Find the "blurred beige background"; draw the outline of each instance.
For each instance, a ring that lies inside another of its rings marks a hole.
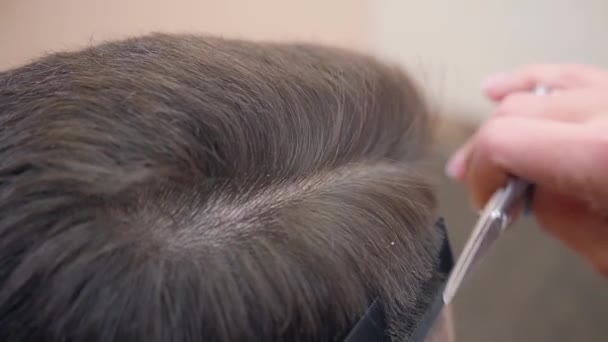
[[[344,46],[364,49],[369,47],[371,31],[369,9],[370,2],[366,0],[335,0],[331,1],[317,0],[298,1],[288,0],[262,0],[258,1],[236,0],[100,0],[3,0],[0,4],[0,41],[3,47],[0,57],[0,69],[15,65],[44,52],[70,48],[76,48],[110,39],[154,31],[173,32],[190,32],[213,33],[228,37],[260,39],[319,41]]]
[[[18,66],[44,53],[81,48],[107,40],[155,31],[212,33],[230,37],[257,39],[314,41],[362,50],[401,64],[418,78],[445,119],[433,165],[440,181],[438,190],[442,214],[447,217],[456,254],[460,250],[476,218],[468,206],[463,189],[441,177],[441,169],[449,153],[471,133],[471,129],[489,114],[491,107],[479,93],[479,81],[485,74],[537,61],[584,62],[608,66],[608,1],[604,0],[425,0],[306,0],[223,0],[0,0],[0,70]],[[504,239],[458,297],[456,303],[457,332],[460,341],[599,341],[608,341],[608,282],[592,272],[589,267],[555,241],[541,233],[533,222],[529,221],[519,225]]]
[[[608,30],[608,1],[604,0],[427,0],[423,1],[405,0],[254,0],[104,0],[1,0],[0,5],[0,69],[18,65],[45,52],[76,48],[110,39],[154,31],[215,33],[230,37],[260,39],[317,41],[364,50],[405,65],[420,79],[446,115],[475,123],[485,117],[491,108],[478,92],[480,79],[486,74],[541,60],[561,62],[584,62],[608,66],[608,46],[605,35]]]
[[[427,0],[423,1],[403,0],[374,0],[374,14],[372,42],[375,51],[394,60],[413,66],[437,100],[445,107],[444,113],[475,122],[487,116],[492,107],[480,96],[479,89],[480,80],[488,74],[539,61],[589,63],[608,66],[608,46],[605,42],[608,31],[608,0]],[[456,107],[456,111],[448,109]]]

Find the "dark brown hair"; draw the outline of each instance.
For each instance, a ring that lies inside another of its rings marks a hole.
[[[352,52],[306,44],[256,43],[197,36],[158,34],[104,44],[78,52],[54,54],[17,69],[0,73],[0,341],[177,341],[337,341],[344,336],[376,296],[382,297],[393,340],[405,338],[427,307],[432,295],[424,289],[437,278],[433,271],[441,238],[433,229],[434,197],[419,168],[429,137],[429,119],[423,100],[412,83],[401,71]]]

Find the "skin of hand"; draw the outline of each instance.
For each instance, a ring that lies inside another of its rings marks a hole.
[[[540,226],[589,261],[597,271],[608,278],[608,71],[585,65],[536,65],[488,78],[482,87],[486,96],[496,104],[494,112],[471,139],[455,153],[445,169],[449,176],[465,184],[470,192],[474,205],[478,208],[482,207],[495,190],[504,184],[507,174],[518,176],[536,185],[532,209]],[[542,96],[535,95],[532,90],[537,86],[546,86],[552,90],[549,94]]]

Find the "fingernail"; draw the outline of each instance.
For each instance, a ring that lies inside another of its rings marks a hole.
[[[464,177],[464,171],[466,154],[464,149],[460,149],[453,155],[447,163],[445,168],[445,172],[447,176],[455,180],[461,181]]]
[[[506,79],[506,75],[504,74],[495,74],[487,77],[483,80],[481,84],[481,88],[485,91],[489,91],[495,89],[495,88],[499,88],[504,84]]]

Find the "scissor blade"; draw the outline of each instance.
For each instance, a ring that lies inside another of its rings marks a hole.
[[[468,274],[473,270],[486,255],[488,251],[501,234],[505,228],[511,221],[512,210],[516,201],[525,195],[526,190],[529,188],[529,184],[519,179],[512,179],[506,187],[496,192],[492,197],[486,206],[462,252],[449,278],[443,295],[444,301],[447,305],[451,302],[455,294]]]
[[[491,246],[497,239],[500,235],[501,231],[501,226],[499,221],[487,215],[479,220],[464,249],[457,261],[452,273],[449,278],[443,295],[445,304],[449,304],[452,300],[455,294],[468,274],[479,264],[480,260],[484,257]]]

